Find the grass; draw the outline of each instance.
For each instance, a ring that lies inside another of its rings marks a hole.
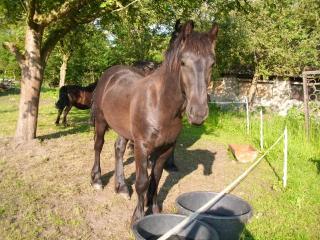
[[[283,140],[266,156],[267,166],[273,169],[274,175],[259,176],[259,178],[269,179],[271,189],[266,189],[264,184],[254,183],[251,189],[246,189],[249,195],[253,196],[251,203],[256,211],[255,216],[260,220],[251,222],[247,227],[248,232],[254,233],[254,239],[318,239],[320,236],[320,220],[319,216],[320,212],[320,178],[319,174],[320,154],[320,123],[313,119],[311,133],[311,141],[307,142],[304,133],[304,121],[303,114],[299,113],[296,109],[292,109],[286,117],[281,117],[267,112],[264,117],[264,135],[265,149],[268,149],[283,132],[286,125],[288,128],[289,144],[288,153],[288,187],[284,190],[281,182],[283,167]],[[257,113],[251,113],[251,123],[250,136],[246,135],[245,112],[239,112],[221,111],[216,106],[211,106],[209,119],[206,121],[205,125],[199,128],[186,127],[183,133],[183,137],[203,133],[202,138],[211,141],[217,141],[226,144],[230,143],[231,138],[233,143],[250,143],[259,149],[260,141],[260,115]],[[243,239],[249,239],[253,237],[246,235]]]
[[[83,146],[92,140],[92,132],[88,124],[84,124],[88,119],[88,111],[84,111],[73,109],[68,116],[69,127],[55,126],[54,123],[57,112],[54,106],[58,90],[46,88],[42,91],[40,103],[38,131],[39,140],[39,149],[51,147],[49,152],[34,153],[33,147],[25,149],[28,158],[24,165],[21,159],[17,164],[13,162],[15,152],[3,152],[0,158],[0,239],[74,239],[82,237],[88,239],[98,238],[102,235],[92,235],[92,228],[86,221],[86,215],[93,206],[83,204],[85,194],[92,195],[90,187],[86,185],[86,176],[82,176],[82,167],[86,166],[85,172],[89,172],[88,162],[76,159],[77,165],[62,165],[57,158],[63,158],[67,152],[71,152],[65,162],[75,161],[73,155],[85,155],[86,151]],[[265,113],[264,129],[266,150],[282,134],[284,127],[288,126],[289,140],[288,173],[288,187],[283,189],[281,180],[283,159],[283,143],[278,144],[275,148],[250,176],[234,190],[234,194],[239,194],[250,202],[254,209],[254,216],[243,234],[242,239],[320,239],[320,125],[314,120],[312,124],[312,133],[311,142],[307,142],[304,136],[303,123],[303,115],[296,110],[292,110],[287,117],[282,117],[269,113]],[[184,127],[178,141],[177,154],[179,158],[188,158],[187,154],[194,156],[199,152],[180,150],[180,145],[187,149],[212,145],[218,143],[226,146],[230,143],[250,143],[259,149],[259,113],[252,113],[250,134],[246,135],[245,120],[245,113],[241,111],[225,111],[211,105],[210,115],[205,124],[199,127],[190,126],[184,119]],[[14,135],[18,110],[18,89],[0,94],[0,137],[9,137]],[[99,210],[101,215],[110,214],[114,206],[128,207],[116,197],[107,202],[103,202],[93,208]],[[56,206],[56,202],[67,205],[76,194],[78,200],[68,208]],[[59,175],[64,178],[58,187],[54,179]],[[106,134],[106,140],[115,138],[115,133]],[[112,233],[109,237],[113,239],[119,239],[118,234]],[[226,171],[233,169],[229,165],[225,165]],[[207,190],[211,189],[211,183],[207,182]],[[133,239],[132,233],[127,233],[128,238]],[[65,152],[60,154],[57,146]],[[76,146],[75,140],[81,143]],[[52,157],[51,152],[57,152]],[[24,160],[25,155],[19,157]],[[71,171],[75,175],[69,176]],[[168,206],[173,210],[175,206]],[[43,175],[37,176],[38,172]]]

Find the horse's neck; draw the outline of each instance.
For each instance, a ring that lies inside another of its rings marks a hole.
[[[170,109],[174,112],[176,112],[180,111],[183,106],[184,102],[184,97],[182,93],[180,81],[180,75],[178,71],[172,72],[168,72],[164,71],[162,77],[161,85],[162,84],[160,92],[160,99],[162,99],[162,105],[164,105],[169,111]]]

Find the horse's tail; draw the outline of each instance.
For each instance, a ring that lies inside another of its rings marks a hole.
[[[61,110],[68,105],[69,105],[69,100],[68,95],[67,88],[66,86],[62,86],[59,90],[59,98],[57,102],[56,101],[55,105],[57,109],[61,109]]]
[[[97,108],[96,104],[94,100],[95,96],[95,92],[97,91],[93,90],[93,92],[91,102],[90,115],[90,119],[89,123],[91,126],[95,126],[95,117]]]

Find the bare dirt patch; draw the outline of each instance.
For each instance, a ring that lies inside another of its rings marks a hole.
[[[92,136],[88,134],[72,134],[46,140],[35,140],[29,144],[17,146],[11,143],[9,139],[1,139],[0,144],[0,178],[0,233],[4,239],[16,238],[75,239],[133,239],[129,224],[136,202],[136,195],[134,191],[135,172],[133,156],[125,154],[125,169],[126,181],[133,189],[132,200],[126,200],[114,192],[114,158],[113,141],[108,139],[103,149],[101,162],[103,178],[106,187],[101,191],[96,191],[90,185],[90,173],[93,162],[93,143]],[[179,194],[190,191],[203,190],[220,191],[249,165],[235,162],[227,151],[228,146],[201,139],[185,139],[178,142],[175,154],[176,162],[179,168],[179,172],[173,173],[164,172],[162,176],[159,191],[159,200],[163,205],[163,213],[175,212],[175,200]],[[245,196],[242,187],[235,191],[237,195]]]

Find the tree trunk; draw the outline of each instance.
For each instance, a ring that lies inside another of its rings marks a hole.
[[[60,76],[59,87],[61,87],[65,85],[65,80],[67,68],[68,61],[70,57],[70,54],[68,53],[63,53],[62,64],[60,68]]]
[[[20,62],[21,74],[21,90],[19,108],[19,113],[15,137],[19,141],[27,141],[35,138],[36,136],[40,91],[43,78],[44,66],[45,64],[41,57],[41,45],[43,30],[42,28],[35,24],[31,24],[26,28],[25,43],[25,59]]]
[[[248,100],[250,107],[252,106],[255,96],[257,88],[258,79],[258,75],[256,74],[254,74],[251,85],[248,92]]]

